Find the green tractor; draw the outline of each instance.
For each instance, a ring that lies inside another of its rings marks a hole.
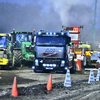
[[[13,33],[12,31],[8,36],[7,48],[7,52],[8,50],[10,65],[11,63],[12,67],[16,67],[25,66],[27,64],[33,64],[34,58],[34,38],[35,30],[32,31],[34,32],[24,31],[15,31],[15,29],[13,29]]]

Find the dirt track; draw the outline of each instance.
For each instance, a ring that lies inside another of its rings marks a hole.
[[[31,68],[23,68],[19,70],[8,70],[10,71],[4,70],[0,70],[0,100],[71,100],[99,100],[100,96],[100,82],[95,82],[95,84],[88,84],[89,75],[90,71],[85,71],[85,73],[84,75],[78,74],[71,74],[71,87],[67,87],[67,88],[63,86],[66,74],[57,74],[53,72],[49,73],[34,73]],[[17,80],[18,94],[20,96],[16,97],[17,98],[11,96],[11,93],[13,81],[15,76],[17,77]],[[52,90],[47,92],[46,87],[50,74],[52,74]],[[96,78],[97,72],[97,70],[94,70],[94,75]]]

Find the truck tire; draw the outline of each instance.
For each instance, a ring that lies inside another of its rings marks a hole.
[[[12,67],[20,67],[22,63],[22,55],[20,50],[13,50],[12,65]]]

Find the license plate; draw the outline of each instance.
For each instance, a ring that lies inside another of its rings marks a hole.
[[[48,69],[52,70],[54,68],[45,68]]]

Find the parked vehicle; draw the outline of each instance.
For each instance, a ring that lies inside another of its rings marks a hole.
[[[9,67],[9,61],[7,53],[7,34],[5,33],[0,33],[0,68],[3,69],[8,69]]]
[[[9,60],[11,64],[13,67],[17,67],[26,65],[26,63],[33,64],[34,58],[34,42],[33,44],[34,39],[35,29],[33,32],[27,31],[15,31],[15,30],[14,28],[13,32],[11,32],[8,36],[8,40],[7,49],[9,57]]]
[[[73,52],[74,60],[76,62],[75,66],[76,64],[76,71],[81,72],[79,73],[84,73],[86,64],[86,56],[84,56],[84,50],[86,49],[79,47],[81,41],[80,28],[80,27],[72,26],[63,26],[62,28],[64,29],[62,29],[64,32],[69,31],[69,34],[71,38],[71,42],[72,44],[70,50],[70,54],[72,54]],[[83,24],[81,27],[82,28],[83,28]]]
[[[54,32],[44,31],[40,31],[36,33],[35,49],[35,63],[33,67],[32,65],[32,70],[33,68],[34,72],[38,72],[53,71],[58,72],[65,73],[68,68],[69,70],[70,65],[69,67],[69,53],[70,47],[69,49],[70,45],[71,39],[69,35],[69,32]],[[72,68],[73,70],[76,68]]]

